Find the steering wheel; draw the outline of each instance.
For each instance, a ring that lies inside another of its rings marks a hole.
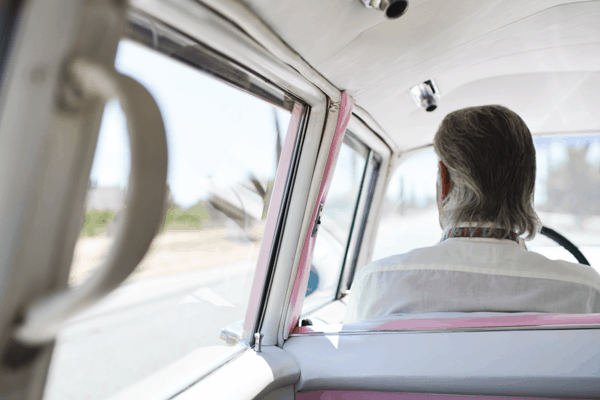
[[[590,264],[586,258],[577,247],[573,243],[563,236],[557,232],[545,226],[542,226],[540,233],[554,241],[563,247],[573,255],[581,265],[582,264],[590,266]]]

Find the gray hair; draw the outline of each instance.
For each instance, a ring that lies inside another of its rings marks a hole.
[[[541,223],[533,207],[536,166],[535,150],[531,134],[525,123],[515,112],[498,105],[489,105],[462,109],[448,114],[443,120],[434,138],[434,148],[441,161],[447,166],[450,179],[450,191],[440,205],[440,223],[445,232],[463,222],[484,222],[493,223],[495,228],[505,229],[520,235],[527,233],[526,239],[531,240],[540,229]]]

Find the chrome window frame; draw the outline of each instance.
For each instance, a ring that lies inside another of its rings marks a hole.
[[[344,143],[348,145],[351,149],[362,155],[365,159],[357,200],[355,206],[348,236],[348,240],[345,244],[345,251],[335,296],[332,300],[337,300],[343,297],[345,289],[343,289],[348,273],[352,270],[357,258],[357,249],[359,249],[365,222],[365,218],[368,213],[370,202],[372,196],[373,182],[376,181],[380,163],[380,157],[370,148],[364,143],[349,129],[347,129]]]
[[[358,201],[356,207],[350,235],[350,239],[347,245],[346,252],[338,286],[336,293],[336,300],[343,298],[346,294],[351,285],[358,260],[360,250],[363,242],[365,230],[375,191],[376,184],[379,177],[382,161],[382,157],[372,149],[369,149],[362,178]]]
[[[272,84],[265,78],[205,45],[201,42],[190,37],[173,27],[169,27],[153,17],[146,16],[139,12],[131,11],[128,16],[128,23],[125,28],[124,39],[132,40],[158,52],[172,60],[181,62],[200,72],[271,104],[291,112],[295,102],[305,107],[304,103],[293,95]]]

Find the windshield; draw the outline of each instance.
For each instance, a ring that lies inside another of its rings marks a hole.
[[[593,267],[600,268],[600,199],[598,195],[600,188],[600,135],[592,136],[561,136],[535,139],[537,166],[535,201],[535,207],[543,225],[555,230],[575,244]],[[565,249],[543,235],[537,235],[535,239],[528,244],[529,249],[540,253],[552,259],[560,259],[576,262],[573,256]]]
[[[558,136],[535,139],[537,170],[535,196],[535,208],[543,224],[563,235],[579,248],[592,266],[600,270],[600,186],[600,135]],[[386,196],[382,205],[384,214],[381,220],[373,256],[374,260],[397,254],[404,253],[416,248],[431,246],[439,242],[442,234],[438,220],[438,211],[435,198],[436,192],[437,157],[431,147],[409,158],[403,162],[391,178]],[[538,233],[534,240],[525,243],[529,250],[537,252],[549,258],[577,262],[574,256],[555,242]]]

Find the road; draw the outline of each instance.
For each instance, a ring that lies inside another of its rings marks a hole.
[[[44,399],[49,400],[96,400],[105,399],[177,361],[199,348],[207,346],[226,346],[218,337],[223,327],[244,317],[258,244],[227,237],[226,230],[169,232],[160,236],[154,244],[151,252],[131,279],[94,307],[70,321],[61,332],[53,358]],[[77,282],[97,263],[110,242],[109,238],[84,238],[76,248],[77,262],[71,280]]]

